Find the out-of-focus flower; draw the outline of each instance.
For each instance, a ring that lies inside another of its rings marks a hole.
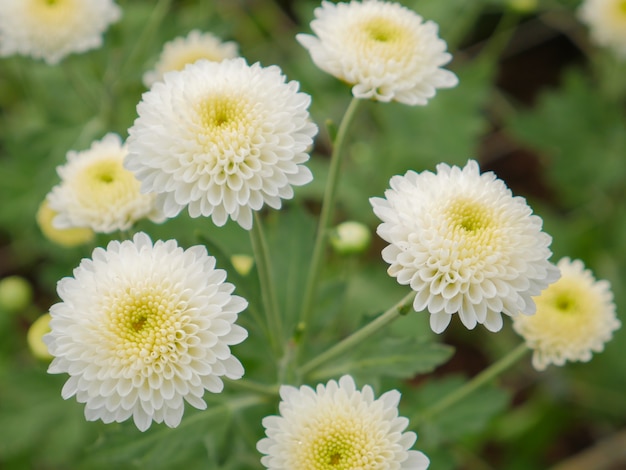
[[[0,313],[5,312],[18,312],[25,309],[31,304],[33,297],[33,288],[27,279],[17,275],[13,275],[5,277],[0,280]]]
[[[429,460],[422,452],[410,449],[418,438],[414,432],[404,432],[409,422],[406,418],[398,416],[399,391],[388,391],[376,400],[371,386],[364,386],[362,390],[357,390],[353,378],[347,375],[338,381],[332,380],[325,385],[319,384],[315,390],[308,386],[297,388],[290,386],[280,386],[280,416],[269,416],[262,419],[267,436],[258,442],[257,448],[263,455],[261,463],[270,470],[317,469],[382,469],[397,470],[404,469],[419,470],[428,468]]]
[[[408,171],[405,176],[393,176],[390,182],[391,188],[385,192],[385,198],[371,198],[374,213],[384,222],[378,226],[378,235],[391,244],[382,251],[383,259],[390,264],[388,271],[400,284],[409,285],[417,293],[413,305],[416,311],[429,310],[432,330],[440,334],[447,327],[453,314],[457,313],[465,326],[471,330],[478,322],[491,331],[499,331],[503,323],[501,313],[513,316],[519,313],[533,314],[536,307],[532,299],[559,277],[559,270],[549,262],[551,237],[542,231],[542,219],[536,216],[522,197],[513,197],[506,185],[491,172],[480,174],[478,163],[470,159],[464,168],[439,163],[437,173]]]
[[[245,276],[249,274],[254,264],[254,257],[247,255],[240,254],[231,256],[231,263],[239,275]]]
[[[55,64],[71,53],[79,53],[102,46],[102,36],[111,23],[118,21],[121,16],[121,9],[111,0],[1,0],[0,5],[0,55],[5,56],[18,54],[44,60],[49,64]]]
[[[50,313],[45,314],[40,316],[30,327],[27,334],[27,343],[32,354],[37,358],[43,360],[50,360],[54,357],[49,352],[47,347],[43,340],[43,336],[49,333],[51,330],[49,325],[51,318]]]
[[[354,221],[347,221],[338,225],[333,231],[330,238],[331,245],[339,254],[349,254],[360,253],[366,250],[370,244],[371,240],[371,234],[369,228],[364,224]]]
[[[280,208],[281,200],[293,197],[293,187],[305,184],[313,179],[310,171],[304,164],[309,158],[308,152],[318,128],[309,119],[310,96],[298,91],[299,85],[296,81],[287,82],[279,67],[261,67],[258,63],[250,66],[241,57],[217,62],[201,60],[189,65],[182,71],[168,73],[146,93],[137,108],[139,116],[129,131],[129,152],[125,164],[142,183],[142,191],[159,193],[157,203],[167,217],[174,217],[186,206],[191,217],[210,216],[216,225],[223,226],[229,217],[248,230],[252,225],[252,211],[258,211],[266,204],[275,209]]]
[[[514,329],[525,339],[526,343],[533,351],[532,364],[538,370],[544,370],[550,363],[561,366],[567,361],[589,361],[592,356],[592,351],[599,352],[603,351],[605,343],[611,339],[613,332],[622,326],[616,315],[610,284],[604,280],[596,281],[591,272],[585,268],[582,261],[564,258],[559,261],[558,266],[561,272],[561,278],[550,286],[534,299],[538,310],[533,316],[519,315],[514,318]]]
[[[431,21],[424,22],[421,16],[399,4],[373,0],[334,4],[325,0],[315,11],[315,18],[311,23],[311,28],[316,35],[299,34],[295,37],[309,52],[315,64],[326,72],[353,86],[351,91],[355,97],[386,102],[393,100],[409,105],[425,105],[429,99],[435,96],[437,88],[449,88],[457,85],[458,79],[451,71],[440,68],[451,60],[451,55],[446,52],[447,45],[438,35],[438,26]]]
[[[235,323],[239,314],[248,304],[243,298],[233,295],[234,285],[225,282],[226,272],[215,268],[215,258],[208,255],[204,246],[195,246],[183,251],[174,240],[152,242],[146,234],[140,232],[130,241],[111,241],[106,249],[96,248],[91,259],[84,259],[71,276],[58,282],[57,291],[62,301],[50,307],[52,332],[43,338],[54,358],[48,369],[48,373],[66,373],[70,375],[62,390],[63,399],[75,396],[79,403],[85,403],[85,416],[89,421],[101,419],[104,423],[125,421],[132,416],[137,427],[143,431],[150,427],[153,421],[175,427],[181,422],[185,401],[196,408],[205,409],[204,392],[220,393],[224,387],[221,378],[240,379],[244,372],[242,365],[231,353],[230,346],[243,342],[248,333]]]
[[[81,227],[62,229],[54,227],[53,222],[58,213],[51,208],[47,200],[44,200],[40,205],[36,217],[37,223],[44,236],[54,243],[67,247],[71,247],[85,244],[93,240],[95,235],[94,231],[89,228]]]
[[[164,74],[170,71],[182,71],[187,64],[191,64],[201,59],[204,59],[218,62],[228,58],[233,58],[238,56],[238,45],[234,42],[223,42],[217,37],[210,33],[203,33],[197,30],[193,30],[185,37],[178,37],[166,43],[165,44],[156,64],[154,70],[149,71],[144,74],[143,79],[144,84],[148,87],[152,86],[155,82],[162,80]]]
[[[53,226],[61,230],[75,227],[87,227],[98,233],[109,233],[119,230],[127,230],[136,222],[143,218],[149,218],[154,221],[162,221],[164,217],[155,209],[155,195],[140,193],[140,183],[131,172],[125,169],[123,165],[127,150],[118,134],[109,133],[102,140],[93,142],[90,149],[81,152],[71,151],[67,154],[67,163],[56,168],[62,182],[53,188],[47,198],[51,209],[58,213],[53,220]]]
[[[585,0],[578,11],[580,19],[589,27],[591,38],[594,42],[601,46],[613,49],[618,56],[622,59],[626,59],[626,2],[623,0]]]

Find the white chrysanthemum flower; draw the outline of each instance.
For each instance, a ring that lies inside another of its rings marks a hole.
[[[421,16],[399,4],[373,0],[334,4],[325,0],[315,11],[316,19],[311,22],[311,28],[316,35],[299,34],[295,37],[309,52],[315,64],[324,71],[352,85],[352,92],[355,97],[386,102],[393,100],[410,105],[425,105],[429,99],[435,96],[437,88],[449,88],[457,85],[458,79],[452,72],[440,68],[451,60],[452,56],[446,52],[447,45],[438,35],[438,26],[431,21],[424,22]]]
[[[223,42],[217,37],[210,33],[203,33],[197,30],[193,30],[185,37],[178,37],[173,40],[166,43],[165,44],[154,69],[149,71],[144,74],[143,79],[144,84],[148,87],[152,86],[156,82],[162,80],[164,74],[171,71],[178,71],[183,70],[186,65],[194,63],[198,60],[203,59],[218,62],[230,58],[234,58],[238,56],[238,45],[234,42]]]
[[[590,34],[593,41],[599,45],[613,49],[622,59],[626,59],[626,0],[585,0],[578,12],[580,19],[590,27]]]
[[[531,316],[519,315],[514,318],[514,330],[525,339],[526,343],[533,351],[532,364],[538,370],[544,370],[550,363],[561,366],[567,361],[589,361],[592,356],[592,351],[599,352],[603,351],[605,343],[612,339],[612,333],[622,325],[616,316],[612,293],[608,281],[602,280],[596,281],[591,272],[585,268],[582,261],[563,258],[558,263],[562,277],[533,299],[537,306],[537,312]]]
[[[0,55],[5,56],[18,54],[44,60],[49,64],[55,64],[69,54],[82,52],[102,46],[102,36],[111,23],[118,21],[121,16],[121,9],[111,0],[1,0],[0,5]]]
[[[129,152],[118,134],[109,133],[102,140],[93,142],[89,149],[81,152],[71,151],[67,154],[67,163],[56,168],[62,182],[53,188],[47,197],[51,210],[58,212],[53,221],[54,227],[61,229],[80,227],[87,227],[98,233],[109,233],[119,230],[128,230],[138,219],[147,218],[157,222],[165,219],[155,207],[155,194],[141,194],[140,189],[141,184],[132,172],[124,168],[124,159]]]
[[[409,423],[408,419],[398,416],[399,391],[388,391],[376,400],[370,385],[357,390],[353,378],[345,374],[338,382],[331,380],[325,386],[320,383],[315,390],[308,386],[297,388],[290,386],[281,386],[280,393],[282,400],[279,406],[280,416],[268,416],[263,419],[267,437],[258,441],[257,448],[264,455],[260,461],[269,470],[324,470],[328,469],[355,470],[379,469],[392,470],[408,469],[415,470],[427,469],[430,460],[421,452],[410,449],[418,438],[414,432],[403,432]]]
[[[196,408],[205,409],[207,405],[202,398],[205,390],[218,394],[223,388],[222,376],[232,379],[241,378],[244,372],[242,365],[231,353],[229,346],[242,342],[247,336],[247,331],[235,324],[239,313],[247,307],[247,301],[233,294],[234,286],[226,282],[226,272],[215,268],[215,258],[208,255],[204,246],[195,246],[183,251],[174,240],[152,242],[146,234],[138,232],[131,241],[111,241],[106,249],[96,248],[91,259],[84,259],[71,276],[58,282],[57,290],[62,302],[51,307],[51,333],[43,338],[54,358],[48,373],[68,373],[70,377],[63,387],[62,394],[64,400],[75,395],[78,402],[85,403],[85,417],[91,421],[101,419],[104,423],[125,421],[132,416],[137,427],[144,432],[153,421],[175,427],[181,422],[185,401]]]
[[[260,209],[265,204],[276,209],[281,207],[281,199],[293,197],[292,185],[304,185],[313,179],[310,170],[303,164],[310,158],[307,152],[318,129],[309,119],[310,95],[298,92],[299,84],[294,81],[288,82],[277,66],[263,68],[258,63],[250,66],[241,57],[217,62],[202,60],[188,66],[182,71],[168,73],[146,93],[137,108],[139,116],[129,131],[129,153],[125,164],[142,183],[142,192],[158,192],[157,203],[167,217],[174,217],[187,205],[190,217],[211,216],[216,225],[223,226],[229,217],[248,230],[252,225],[252,211]]]
[[[520,312],[531,314],[536,310],[532,298],[559,277],[558,269],[549,262],[551,237],[542,231],[542,220],[533,213],[522,197],[513,197],[506,185],[491,172],[480,174],[478,163],[471,159],[464,168],[439,163],[436,174],[427,171],[420,173],[410,171],[404,176],[393,176],[390,182],[391,188],[385,192],[385,198],[371,198],[374,213],[384,222],[378,226],[377,234],[391,244],[382,251],[383,259],[390,264],[388,271],[400,284],[409,285],[417,293],[413,305],[416,311],[429,310],[432,330],[440,334],[447,327],[453,314],[458,313],[463,324],[471,330],[478,322],[491,331],[499,331],[503,324],[501,313],[513,316]]]

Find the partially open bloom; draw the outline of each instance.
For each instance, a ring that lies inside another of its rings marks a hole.
[[[96,248],[91,259],[84,259],[71,277],[64,278],[58,283],[57,290],[62,301],[51,307],[51,333],[43,338],[54,358],[48,369],[48,373],[67,373],[71,375],[61,391],[64,399],[75,396],[79,403],[85,403],[85,417],[91,421],[100,419],[106,423],[124,421],[132,416],[137,427],[142,431],[148,429],[153,421],[175,427],[180,423],[185,401],[199,409],[206,409],[206,404],[202,398],[205,390],[218,394],[223,388],[222,375],[231,379],[241,378],[244,371],[240,362],[231,354],[230,347],[243,341],[248,333],[235,323],[238,315],[248,305],[244,299],[232,294],[234,286],[226,282],[226,272],[215,268],[215,258],[208,255],[204,246],[195,246],[183,251],[174,240],[152,242],[146,234],[140,232],[130,241],[111,241],[106,249]]]
[[[67,153],[67,163],[56,168],[61,180],[60,184],[54,187],[47,197],[50,208],[57,213],[53,220],[53,227],[60,229],[65,229],[77,227],[87,227],[98,233],[109,233],[119,230],[127,230],[136,222],[143,218],[149,218],[154,221],[160,221],[164,218],[155,208],[155,194],[141,194],[140,183],[131,172],[125,169],[123,165],[127,150],[119,135],[110,133],[101,140],[93,142],[89,149],[81,152],[71,151]]]
[[[36,220],[39,227],[44,236],[51,241],[62,246],[71,247],[85,244],[93,240],[95,235],[94,231],[88,227],[61,228],[57,228],[53,225],[53,221],[56,217],[59,214],[51,208],[46,198],[45,199],[40,205],[36,215]]]
[[[191,217],[210,216],[216,225],[223,226],[229,217],[248,230],[252,225],[252,213],[266,204],[276,209],[281,207],[281,199],[293,197],[292,185],[304,185],[313,179],[310,170],[303,164],[310,158],[307,152],[318,129],[309,119],[310,95],[298,92],[299,84],[294,81],[288,82],[277,66],[261,67],[258,63],[250,66],[241,57],[217,62],[201,60],[189,65],[182,71],[168,73],[145,94],[137,108],[139,116],[129,131],[129,152],[125,164],[142,183],[142,191],[159,193],[157,203],[167,217],[174,217],[186,206]]]
[[[338,381],[332,380],[325,385],[319,384],[315,390],[308,386],[297,388],[290,386],[280,386],[280,416],[268,416],[263,419],[267,437],[258,442],[257,449],[264,455],[260,461],[269,470],[315,470],[334,469],[357,470],[375,469],[398,470],[403,469],[420,470],[428,468],[429,460],[422,452],[410,449],[418,438],[414,432],[404,432],[408,424],[408,419],[398,416],[399,391],[388,391],[376,400],[371,386],[364,386],[362,390],[357,390],[353,378],[347,375]]]
[[[42,314],[37,320],[35,320],[29,328],[27,334],[27,342],[32,355],[39,359],[48,361],[54,358],[49,352],[47,347],[43,340],[44,335],[48,334],[51,330],[49,325],[51,318],[50,313]]]
[[[616,315],[610,284],[604,280],[596,281],[591,272],[585,268],[582,261],[563,258],[558,263],[562,277],[533,299],[537,306],[537,313],[532,316],[520,315],[514,318],[514,329],[525,339],[526,343],[533,351],[532,365],[538,370],[544,370],[549,364],[562,365],[567,361],[589,361],[592,356],[592,351],[599,352],[603,351],[605,343],[611,339],[613,332],[622,326]]]
[[[578,12],[580,19],[587,24],[590,29],[591,39],[600,46],[608,47],[614,50],[617,55],[626,60],[626,0],[585,0]]]
[[[1,0],[0,5],[0,55],[5,56],[16,54],[30,56],[37,59],[43,59],[49,64],[55,64],[71,53],[78,53],[100,47],[102,43],[102,36],[111,23],[118,21],[121,16],[121,8],[112,0]]]
[[[447,327],[453,314],[457,313],[465,326],[471,330],[478,322],[491,331],[499,331],[503,323],[501,313],[513,316],[520,313],[533,314],[536,306],[531,298],[560,277],[558,269],[549,262],[551,237],[542,231],[542,219],[536,216],[522,197],[513,197],[506,185],[491,172],[480,174],[478,163],[470,159],[464,168],[439,163],[437,173],[408,171],[405,176],[393,176],[390,182],[392,188],[385,192],[385,198],[371,198],[374,213],[383,221],[376,232],[390,244],[382,252],[383,259],[390,264],[388,271],[400,284],[409,285],[416,293],[413,305],[416,311],[429,310],[432,330],[440,334]]]
[[[166,43],[165,44],[154,69],[149,71],[144,74],[143,79],[144,84],[149,87],[156,82],[162,80],[163,76],[166,72],[183,70],[187,64],[191,64],[201,59],[204,59],[218,62],[228,58],[235,58],[238,54],[238,45],[234,42],[223,42],[217,37],[210,33],[203,33],[197,30],[193,30],[185,37],[178,37]]]
[[[446,52],[447,45],[438,35],[438,26],[431,21],[424,22],[421,16],[399,4],[375,0],[334,4],[325,0],[315,11],[316,19],[311,22],[311,28],[316,35],[298,34],[297,39],[309,52],[316,65],[326,72],[353,86],[352,92],[355,97],[386,102],[393,100],[410,105],[425,105],[429,99],[435,96],[437,88],[448,88],[456,86],[458,79],[452,72],[440,68],[451,60],[451,55]]]

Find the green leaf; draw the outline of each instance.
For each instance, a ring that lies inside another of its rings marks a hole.
[[[185,468],[201,468],[193,465],[193,461],[200,461],[206,464],[206,455],[205,440],[218,439],[220,434],[228,431],[231,421],[231,414],[226,406],[215,405],[207,410],[190,413],[186,409],[186,415],[180,425],[174,429],[155,424],[147,431],[141,434],[130,422],[119,425],[109,425],[117,429],[106,434],[93,446],[87,450],[88,457],[82,464],[83,468],[110,468],[115,465],[123,465],[127,468],[139,468],[166,469],[173,468],[177,464],[185,463]]]
[[[418,374],[430,372],[436,367],[448,360],[453,353],[453,349],[449,346],[426,341],[420,341],[413,338],[384,338],[379,340],[373,339],[360,346],[352,353],[344,358],[340,362],[318,370],[313,375],[312,379],[320,379],[337,376],[348,372],[356,377],[365,379],[370,377],[374,378],[385,376],[404,379],[411,378]]]
[[[554,183],[563,203],[568,207],[575,207],[587,204],[596,205],[599,212],[607,211],[606,192],[623,187],[626,172],[623,149],[626,145],[626,134],[624,130],[624,114],[620,103],[610,101],[599,94],[592,83],[579,71],[573,70],[565,75],[563,87],[544,94],[535,108],[512,117],[508,123],[513,134],[525,144],[537,150],[546,157],[546,172],[549,179]]]
[[[481,388],[448,408],[443,412],[433,417],[427,422],[419,424],[420,434],[429,444],[438,444],[442,442],[454,442],[467,435],[479,433],[495,415],[503,411],[509,403],[509,393],[492,385]],[[434,403],[465,384],[467,380],[458,376],[430,380],[416,389],[415,394],[404,394],[412,403],[412,408],[418,410],[411,421],[418,424],[420,420],[420,409],[426,409]]]

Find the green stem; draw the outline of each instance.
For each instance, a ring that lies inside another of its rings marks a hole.
[[[333,146],[328,177],[326,184],[314,247],[305,288],[298,326],[301,335],[300,344],[304,343],[313,309],[313,299],[315,294],[326,247],[329,226],[331,222],[335,203],[341,165],[343,157],[347,131],[355,115],[361,100],[353,97],[340,123]]]
[[[332,347],[303,365],[299,370],[302,376],[309,373],[324,363],[339,356],[353,348],[398,318],[407,311],[405,310],[410,307],[416,292],[412,291],[392,307],[366,325]]]
[[[127,69],[129,67],[137,61],[145,47],[153,41],[153,37],[168,13],[172,0],[159,0],[148,19],[139,37],[135,43],[133,48],[122,65],[119,76],[124,76]]]
[[[253,227],[250,233],[251,241],[258,273],[261,290],[261,295],[267,323],[270,342],[273,349],[278,358],[282,356],[283,342],[282,322],[272,278],[272,271],[270,261],[270,256],[260,217],[255,210]]]
[[[484,370],[462,386],[445,396],[428,408],[418,414],[415,418],[410,421],[414,424],[429,421],[438,414],[452,406],[498,376],[521,359],[529,350],[528,346],[522,342],[518,347],[514,349],[505,356]]]
[[[229,380],[231,379],[223,379],[225,383],[234,388],[238,388],[244,390],[255,392],[259,394],[265,395],[276,396],[278,395],[278,386],[268,385],[245,379]]]

